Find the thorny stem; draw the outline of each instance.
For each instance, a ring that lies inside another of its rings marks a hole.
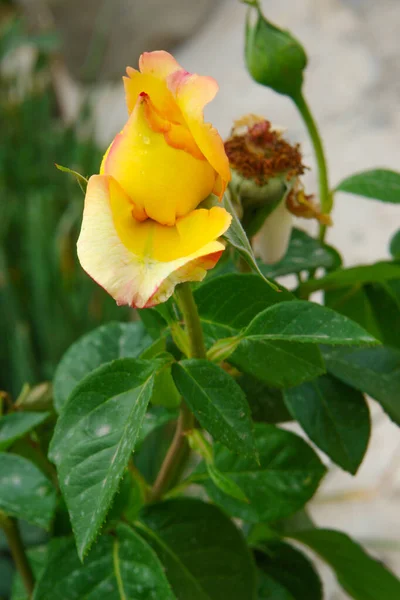
[[[0,512],[0,525],[3,529],[8,542],[9,548],[17,569],[20,575],[29,598],[31,598],[34,589],[35,581],[31,567],[26,555],[19,529],[15,519],[8,517],[3,513]]]
[[[327,164],[322,142],[318,128],[307,103],[301,92],[296,96],[293,99],[303,119],[306,126],[312,142],[317,162],[319,177],[319,198],[321,206],[321,212],[324,214],[329,214],[332,208],[332,196],[330,192],[329,187]],[[322,243],[325,239],[326,229],[326,225],[320,224],[319,239]]]
[[[186,433],[194,427],[194,416],[183,400],[182,402],[181,409],[173,439],[165,457],[157,477],[150,495],[150,501],[154,502],[160,499],[168,490],[175,479],[179,476],[188,460],[190,452],[189,444],[186,438]],[[188,356],[191,358],[206,358],[206,351],[201,323],[191,288],[189,283],[185,283],[176,288],[176,298],[184,319],[189,340],[189,349]]]

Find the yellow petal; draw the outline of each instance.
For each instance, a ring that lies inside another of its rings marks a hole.
[[[223,142],[217,130],[209,123],[204,123],[203,109],[214,98],[218,90],[218,83],[211,77],[192,75],[182,70],[173,72],[168,76],[167,81],[168,86],[174,96],[185,121],[198,147],[208,161],[220,176],[222,182],[218,189],[221,197],[231,177],[229,163],[225,151]]]
[[[155,78],[153,75],[142,73],[128,66],[127,71],[128,77],[123,77],[126,101],[129,114],[134,110],[137,100],[141,93],[147,93],[151,98],[153,103],[156,107],[158,111],[172,122],[179,123],[183,123],[183,118],[180,110],[172,94],[167,88],[166,81]]]
[[[152,52],[146,52],[141,55],[139,59],[139,64],[140,72],[130,67],[126,68],[128,77],[124,77],[124,82],[127,106],[129,113],[133,110],[136,104],[138,96],[143,92],[149,95],[157,109],[162,115],[172,122],[179,123],[183,122],[182,115],[173,96],[169,90],[166,83],[166,77],[178,70],[182,70],[182,68],[170,54],[164,51],[156,51]]]
[[[149,74],[159,79],[164,80],[175,71],[182,70],[182,68],[172,55],[165,51],[143,52],[139,59],[139,68],[142,74]]]
[[[131,216],[131,201],[115,180],[108,176],[95,175],[90,178],[86,194],[82,227],[78,243],[78,255],[82,266],[90,276],[100,284],[119,303],[141,308],[165,301],[172,294],[176,284],[185,281],[199,281],[205,276],[206,270],[214,266],[224,249],[224,244],[217,240],[230,226],[231,217],[223,208],[215,207],[210,210],[200,209],[177,221],[175,227],[168,227],[150,221],[138,222]]]
[[[173,225],[178,218],[187,214],[193,210],[210,194],[214,187],[216,174],[211,165],[205,160],[196,158],[184,150],[178,150],[167,143],[163,133],[157,133],[151,128],[146,114],[151,108],[147,95],[143,94],[138,98],[137,104],[121,134],[117,135],[107,153],[102,166],[102,173],[114,177],[132,200],[136,218],[141,219],[147,216],[162,224]]]

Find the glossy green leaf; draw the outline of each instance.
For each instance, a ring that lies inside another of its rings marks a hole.
[[[248,548],[241,533],[230,519],[216,507],[197,500],[185,498],[171,500],[148,507],[142,515],[138,530],[156,552],[165,569],[166,575],[178,600],[220,600],[224,598],[231,600],[255,600],[256,587],[255,570]]]
[[[121,323],[111,322],[98,328],[82,337],[70,347],[61,360],[57,369],[54,380],[54,403],[58,413],[62,410],[75,386],[85,377],[95,369],[102,365],[118,358],[131,357],[138,357],[146,348],[152,344],[152,339],[141,322],[128,323]]]
[[[273,290],[263,279],[254,274],[246,274],[230,273],[206,282],[195,291],[195,298],[201,318],[206,322],[226,325],[236,330],[246,327],[259,312],[277,303],[294,299],[293,295],[282,287],[277,291]]]
[[[400,204],[400,173],[385,169],[376,169],[358,173],[345,179],[338,184],[336,190],[390,203]]]
[[[394,259],[400,259],[400,228],[393,236],[390,241],[390,252]]]
[[[400,351],[385,347],[362,349],[332,348],[324,347],[323,352],[329,372],[345,383],[369,395],[380,403],[391,419],[400,425]]]
[[[250,503],[243,503],[224,494],[207,478],[207,467],[203,464],[196,469],[196,474],[212,499],[231,515],[253,523],[264,521],[270,522],[289,516],[301,508],[314,494],[325,472],[325,468],[315,453],[306,442],[294,434],[266,424],[256,424],[255,429],[255,438],[260,464],[250,458],[235,455],[220,444],[214,445],[215,466],[238,485]]]
[[[328,375],[324,375],[315,380],[284,391],[285,402],[294,419],[298,421],[311,440],[335,462],[345,470],[355,475],[367,449],[370,433],[370,421],[369,410],[362,393],[334,378]]]
[[[254,274],[244,274],[232,273],[212,279],[199,287],[195,292],[195,297],[202,323],[206,339],[209,345],[220,339],[234,335],[244,327],[246,327],[259,312],[277,303],[294,299],[292,294],[283,288],[278,291],[273,290],[263,279]]]
[[[83,565],[77,554],[73,540],[65,540],[58,551],[51,552],[45,570],[36,587],[33,600],[150,600],[177,600],[171,590],[161,565],[155,554],[145,541],[127,526],[120,524],[113,535],[103,535],[98,541]]]
[[[279,541],[271,541],[261,545],[256,555],[258,568],[264,573],[283,586],[290,593],[294,600],[323,600],[321,581],[313,565],[304,554],[287,543]]]
[[[79,554],[82,558],[91,545],[103,522],[131,453],[135,447],[151,395],[155,373],[160,366],[159,362],[128,358],[114,361],[101,367],[86,377],[74,390],[58,421],[50,449],[50,457],[56,464],[62,493],[67,504],[77,544]]]
[[[389,281],[393,279],[400,279],[400,265],[394,262],[387,262],[383,261],[370,265],[365,265],[353,267],[345,269],[338,269],[317,280],[311,280],[301,284],[301,291],[305,293],[310,293],[317,290],[332,290],[349,286],[357,286],[368,283],[383,282]]]
[[[54,512],[56,498],[54,489],[51,483],[35,465],[25,458],[12,454],[0,453],[0,509],[8,515],[25,520],[33,524],[46,529],[48,528]]]
[[[4,450],[10,446],[14,441],[25,435],[41,423],[48,417],[49,413],[43,412],[17,412],[8,414],[0,418],[0,450]]]
[[[330,270],[339,268],[341,264],[341,259],[339,254],[333,247],[323,244],[303,231],[293,228],[291,237],[286,255],[278,262],[271,265],[259,264],[261,271],[267,276],[274,279],[278,277],[294,273],[299,273],[303,271],[312,271],[318,268],[323,268],[326,270]]]
[[[234,353],[229,357],[229,361],[240,370],[256,378],[270,386],[278,388],[284,388],[297,385],[305,381],[314,379],[325,372],[325,368],[322,356],[317,346],[312,344],[281,341],[272,341],[253,339],[242,339]]]
[[[257,422],[263,422],[273,424],[281,423],[291,421],[292,417],[287,408],[284,402],[282,390],[271,387],[259,380],[246,374],[241,374],[236,380],[245,393],[248,402],[251,410],[253,420]]]
[[[397,600],[400,596],[400,581],[381,563],[371,557],[355,542],[347,535],[338,531],[323,529],[314,529],[289,535],[294,539],[306,545],[319,555],[322,559],[328,563],[335,572],[339,583],[350,596],[356,600]]]
[[[252,425],[249,407],[243,392],[233,378],[217,365],[206,360],[190,359],[173,365],[172,371],[175,382],[184,399],[202,426],[212,435],[214,439],[220,441],[233,451],[242,454],[254,454],[254,444],[252,432]]]
[[[207,464],[207,470],[211,480],[214,485],[225,494],[242,502],[248,503],[249,501],[240,487],[231,479],[225,475],[220,471],[216,468],[214,464]]]
[[[344,344],[354,345],[373,344],[377,341],[356,323],[348,319],[342,315],[328,308],[312,302],[300,301],[295,301],[277,304],[266,309],[255,318],[241,335],[243,339],[258,341],[271,340],[346,345]]]

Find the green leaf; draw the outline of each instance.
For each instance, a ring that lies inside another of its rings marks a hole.
[[[293,417],[298,421],[311,440],[335,462],[348,472],[355,474],[362,461],[367,448],[370,434],[370,419],[368,407],[362,393],[332,377],[325,375],[315,380],[285,391],[284,396],[286,404]]]
[[[301,289],[302,293],[310,293],[319,289],[326,290],[333,290],[350,286],[359,286],[367,283],[384,282],[396,279],[400,279],[400,265],[393,262],[388,262],[382,261],[371,265],[365,265],[353,267],[346,269],[338,269],[317,280],[311,280],[301,284]]]
[[[146,348],[152,344],[152,339],[141,322],[128,323],[121,323],[111,322],[96,329],[82,337],[70,347],[61,360],[57,369],[54,380],[54,399],[55,407],[60,414],[72,391],[80,381],[96,368],[117,358],[132,357],[138,357]]]
[[[12,454],[0,453],[0,509],[8,515],[25,520],[40,527],[47,529],[54,513],[56,497],[54,489],[50,482],[36,466],[27,459]]]
[[[220,441],[233,451],[243,454],[254,454],[254,444],[252,432],[252,425],[249,407],[244,394],[233,378],[217,365],[206,360],[190,359],[173,365],[172,371],[175,382],[184,399],[200,423],[215,439]]]
[[[242,502],[248,503],[249,501],[239,486],[231,479],[222,473],[216,468],[214,464],[207,464],[207,470],[211,480],[215,486],[219,489],[225,494]]]
[[[254,256],[252,248],[245,232],[228,195],[225,194],[222,201],[223,207],[232,215],[232,221],[230,227],[223,237],[228,241],[231,245],[243,258],[255,273],[259,274],[264,281],[275,291],[279,290],[278,286],[266,278],[261,271]]]
[[[287,590],[273,579],[261,571],[259,571],[258,576],[259,585],[258,590],[258,600],[296,600],[296,598],[290,594]]]
[[[155,378],[152,396],[151,399],[151,403],[156,406],[162,406],[168,409],[174,409],[180,406],[181,397],[175,385],[171,372],[171,364],[174,360],[172,356],[167,353],[163,353],[159,355],[160,359],[165,357],[168,362],[164,367],[160,369]]]
[[[338,531],[323,529],[315,529],[290,535],[290,537],[306,545],[319,555],[322,559],[328,563],[335,572],[339,583],[350,596],[356,600],[397,600],[400,596],[400,581],[381,563],[371,557],[356,543],[347,535]]]
[[[357,284],[351,287],[325,292],[325,302],[334,309],[357,322],[371,334],[385,344],[400,347],[400,295],[396,291],[395,287],[400,280],[391,280],[386,282],[365,284],[361,286]]]
[[[213,279],[200,286],[194,293],[206,339],[209,345],[221,338],[232,336],[248,325],[259,312],[279,302],[291,300],[295,297],[282,287],[277,291],[273,290],[263,279],[254,274],[242,274],[234,273],[221,276]]]
[[[290,593],[294,600],[322,600],[322,585],[319,577],[313,565],[304,554],[287,543],[279,541],[273,541],[263,544],[258,549],[262,551],[257,552],[257,564],[261,571],[280,584]]]
[[[114,361],[101,367],[86,377],[74,390],[58,421],[50,449],[50,458],[56,463],[61,489],[68,508],[77,544],[79,556],[82,558],[89,549],[103,522],[131,453],[135,447],[151,395],[155,373],[160,366],[159,362],[127,358]]]
[[[261,278],[254,274],[245,274],[231,273],[207,281],[195,291],[195,299],[201,317],[205,323],[219,324],[226,325],[235,330],[239,330],[247,326],[258,313],[271,306],[284,301],[294,300],[294,296],[282,287],[275,291]]]
[[[273,424],[281,423],[291,421],[292,418],[284,402],[282,390],[268,386],[262,382],[246,374],[240,374],[236,381],[244,391],[251,410],[253,420],[257,422],[263,422]]]
[[[363,349],[329,348],[325,347],[323,352],[329,372],[345,383],[369,395],[381,404],[383,408],[392,420],[400,426],[400,351],[385,347]]]
[[[229,361],[240,370],[256,378],[270,386],[278,388],[284,388],[297,385],[305,381],[314,379],[325,372],[325,368],[321,353],[316,345],[283,341],[272,341],[252,339],[243,339],[233,354],[229,357]]]
[[[305,51],[299,42],[287,31],[281,29],[274,25],[263,16],[257,3],[253,4],[254,8],[250,8],[248,14],[246,23],[245,55],[247,68],[254,81],[271,88],[278,93],[294,97],[298,95],[301,91],[303,80],[303,72],[307,64],[307,57]]]
[[[259,264],[261,270],[263,274],[273,279],[284,275],[306,271],[312,271],[318,268],[323,268],[326,270],[330,270],[339,268],[341,264],[341,258],[337,251],[332,247],[321,243],[307,234],[303,231],[293,228],[291,237],[287,252],[283,259],[272,265]]]
[[[41,423],[46,420],[49,415],[47,412],[21,412],[17,413],[11,413],[0,418],[0,450],[4,450],[10,446],[16,440],[22,437]]]
[[[394,259],[400,259],[400,228],[393,236],[391,239],[389,249],[390,247],[390,252]]]
[[[375,339],[356,323],[328,308],[308,301],[294,301],[277,304],[266,309],[255,318],[241,335],[243,339],[256,341],[273,340],[299,342],[319,343],[337,345],[353,344],[357,345],[377,343]]]
[[[212,499],[231,515],[253,523],[264,521],[270,522],[291,515],[302,507],[314,494],[325,472],[325,468],[315,453],[306,442],[294,434],[266,424],[256,424],[255,429],[256,448],[259,456],[259,465],[254,459],[235,455],[220,444],[214,444],[215,464],[217,469],[236,483],[250,502],[247,504],[234,499],[221,492],[207,477],[207,469],[203,462],[196,470],[196,475]]]
[[[218,508],[195,499],[182,498],[167,501],[147,508],[142,515],[141,523],[137,525],[141,534],[155,550],[164,566],[167,577],[177,598],[181,600],[255,600],[256,587],[254,566],[249,551],[241,533],[229,518],[222,513]]]
[[[400,203],[400,173],[385,169],[376,169],[358,173],[343,180],[336,188],[336,190],[353,194],[389,203]]]
[[[82,566],[72,540],[65,540],[62,546],[57,551],[49,553],[49,560],[43,574],[36,587],[33,600],[126,600],[130,599],[141,600],[157,599],[168,600],[177,600],[171,590],[160,563],[153,551],[143,539],[127,526],[122,524],[117,526],[115,534],[102,536]]]

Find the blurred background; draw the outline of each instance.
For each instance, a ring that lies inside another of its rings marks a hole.
[[[290,100],[254,83],[246,72],[243,56],[245,7],[235,0],[0,0],[0,388],[17,397],[24,383],[34,384],[51,378],[59,358],[74,339],[106,320],[132,318],[128,310],[121,309],[83,273],[76,260],[75,244],[80,225],[83,197],[74,179],[56,170],[54,162],[75,169],[87,177],[97,171],[105,148],[127,119],[121,78],[127,65],[136,66],[141,51],[168,49],[188,71],[215,76],[220,86],[220,93],[205,114],[226,138],[234,119],[252,111],[287,129],[287,138],[302,145],[305,164],[313,168],[306,176],[307,192],[316,192],[314,160],[307,134]],[[295,33],[310,55],[304,90],[320,126],[329,163],[331,184],[356,171],[374,167],[400,168],[400,42],[400,6],[398,0],[265,0],[261,3],[268,19]],[[367,457],[355,480],[334,467],[310,509],[318,525],[340,528],[352,534],[400,575],[400,442],[398,430],[374,404],[372,408],[375,426]],[[388,241],[400,224],[398,207],[338,193],[328,240],[343,253],[345,265],[370,262],[388,256]],[[326,596],[328,600],[346,599],[326,570]],[[313,226],[302,220],[298,225],[312,232]]]

